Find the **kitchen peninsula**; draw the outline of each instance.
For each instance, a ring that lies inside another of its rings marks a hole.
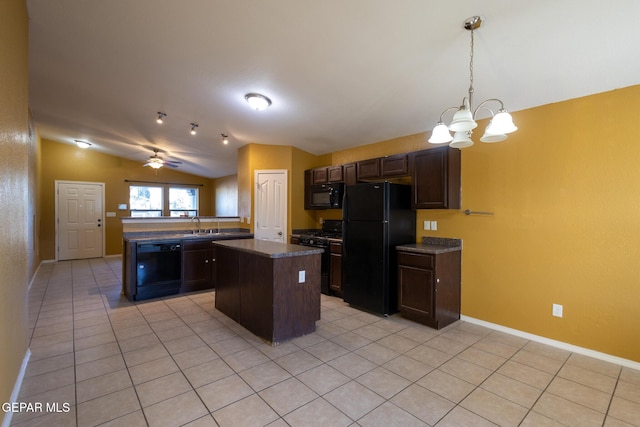
[[[320,319],[320,256],[322,249],[262,240],[247,239],[222,241],[215,242],[217,269],[215,307],[222,312],[258,336],[276,345],[280,343],[315,331],[316,321]]]

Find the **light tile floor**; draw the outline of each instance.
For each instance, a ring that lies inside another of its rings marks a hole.
[[[14,414],[13,426],[181,426],[459,426],[640,426],[640,372],[460,321],[438,332],[394,315],[386,319],[354,309],[335,298],[322,296],[322,318],[316,332],[272,348],[216,310],[212,291],[132,304],[120,296],[121,262],[120,257],[42,264],[31,289],[29,312],[33,334],[30,345],[32,354],[18,400],[27,402],[70,404],[69,412],[26,412]]]

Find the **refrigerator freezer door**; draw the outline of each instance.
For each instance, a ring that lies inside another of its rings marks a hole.
[[[345,225],[343,256],[344,282],[343,286],[344,300],[354,306],[385,315],[390,313],[389,300],[389,257],[388,234],[388,223],[380,222],[348,221]]]
[[[388,183],[364,183],[362,184],[353,185],[345,187],[345,197],[343,207],[343,216],[345,220],[354,221],[383,221],[388,220],[388,197],[385,197],[385,193],[388,193]]]

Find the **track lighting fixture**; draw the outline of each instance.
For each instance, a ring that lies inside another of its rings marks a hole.
[[[259,111],[265,109],[271,105],[271,100],[267,97],[263,95],[256,93],[249,93],[245,95],[245,99],[249,104],[253,108]]]
[[[443,111],[428,141],[433,144],[448,143],[451,148],[461,148],[468,147],[474,144],[471,138],[472,130],[478,126],[475,120],[477,112],[481,109],[487,110],[493,116],[479,141],[487,143],[497,142],[507,139],[507,134],[514,132],[518,129],[514,124],[511,116],[506,110],[501,100],[493,98],[482,101],[474,110],[472,97],[474,92],[473,83],[474,35],[474,30],[479,29],[483,22],[481,16],[474,16],[465,21],[463,27],[470,32],[470,60],[469,64],[470,78],[470,85],[468,91],[468,97],[463,98],[461,107],[450,107]],[[447,126],[443,120],[444,113],[457,110],[453,116],[452,122]],[[491,102],[498,103],[500,108],[495,111],[485,105]],[[450,132],[454,132],[453,137]]]
[[[74,140],[76,144],[79,148],[81,148],[85,149],[91,146],[91,143],[81,140]]]
[[[194,123],[191,123],[191,129],[190,131],[191,135],[196,135],[197,131],[195,130],[198,128],[198,124]]]
[[[163,124],[164,120],[164,117],[168,116],[166,115],[168,114],[161,112],[156,113],[158,114],[156,121],[159,124]]]
[[[229,141],[228,139],[228,135],[227,135],[223,133],[221,135],[221,140],[224,145],[227,145]]]

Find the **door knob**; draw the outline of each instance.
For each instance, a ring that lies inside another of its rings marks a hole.
[[[282,232],[278,232],[278,235],[282,236],[284,234]]]

